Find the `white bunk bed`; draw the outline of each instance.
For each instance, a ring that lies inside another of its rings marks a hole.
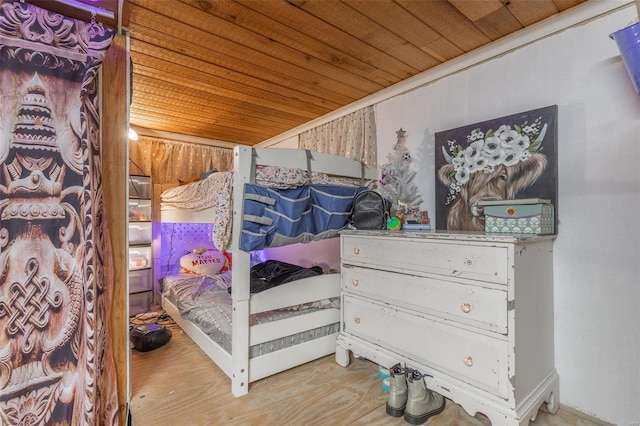
[[[162,302],[165,310],[192,339],[231,379],[233,395],[240,396],[248,393],[249,383],[335,352],[336,333],[309,340],[263,355],[250,357],[250,346],[339,322],[339,309],[321,309],[306,314],[262,324],[250,325],[250,315],[331,298],[339,297],[339,274],[324,274],[287,283],[256,294],[250,294],[250,253],[240,249],[245,184],[255,183],[255,166],[275,166],[294,168],[337,176],[368,180],[379,179],[378,169],[365,166],[357,161],[333,155],[293,149],[258,149],[238,145],[234,150],[234,155],[231,252],[233,257],[231,293],[232,303],[232,333],[231,354],[190,321],[182,318],[177,307],[163,296]],[[174,207],[161,209],[161,222],[211,222],[217,212],[207,209],[196,212],[186,212]]]

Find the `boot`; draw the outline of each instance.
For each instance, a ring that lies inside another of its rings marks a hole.
[[[404,417],[405,421],[412,425],[420,425],[426,422],[429,418],[442,412],[445,407],[445,400],[443,396],[427,388],[422,374],[414,369],[407,372],[406,378],[408,391],[407,401],[404,413]]]
[[[386,413],[393,417],[402,417],[404,412],[407,401],[407,384],[405,376],[406,374],[406,368],[401,367],[399,363],[390,368],[389,373],[390,378],[389,389],[389,397],[386,406]]]

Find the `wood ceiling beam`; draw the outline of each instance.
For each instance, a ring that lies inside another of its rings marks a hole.
[[[182,124],[179,120],[175,120],[171,117],[164,118],[149,114],[143,111],[139,111],[132,110],[130,114],[132,124],[136,126],[174,133],[200,137],[228,142],[233,142],[250,145],[254,145],[264,140],[266,132],[261,133],[241,131],[227,126],[222,126],[215,124],[194,125],[186,126]]]
[[[381,0],[124,0],[122,14],[128,16],[133,74],[132,124],[169,132],[251,144],[269,141],[272,136],[286,137],[292,130],[325,123],[338,113],[344,114],[403,90],[421,79],[420,72],[433,70],[430,79],[475,62],[475,56],[464,54],[477,50],[484,57],[491,57],[490,53],[511,45],[505,37],[586,0]],[[480,50],[493,40],[497,40],[497,48]]]
[[[193,96],[167,95],[154,84],[150,85],[139,81],[139,86],[133,103],[138,106],[152,107],[156,106],[167,109],[182,108],[196,114],[207,115],[222,114],[226,114],[230,116],[238,115],[246,118],[251,117],[254,125],[259,125],[264,121],[265,126],[275,125],[282,126],[295,126],[310,119],[299,115],[284,113],[267,108],[261,108],[247,102],[243,102],[239,101],[232,104],[224,104],[220,102],[214,97],[204,97],[200,98]]]
[[[138,52],[170,62],[177,65],[182,65],[193,70],[199,70],[204,73],[212,75],[217,75],[231,82],[245,86],[247,88],[255,88],[262,92],[265,97],[272,96],[275,98],[282,97],[303,102],[311,109],[318,108],[322,110],[331,110],[340,107],[344,103],[339,103],[334,100],[330,100],[309,94],[280,85],[272,83],[244,73],[238,72],[179,53],[170,51],[160,46],[152,45],[142,40],[131,40],[131,52],[135,67],[136,60],[135,55]]]
[[[232,1],[222,1],[216,2],[214,7],[206,8],[212,3],[204,3],[200,0],[180,0],[184,3],[196,8],[201,8],[207,13],[217,17],[249,31],[255,34],[255,38],[247,38],[247,42],[252,46],[269,55],[313,69],[320,73],[325,74],[316,68],[318,62],[377,84],[382,88],[399,81],[399,79],[379,68],[364,62],[333,47],[319,41],[294,28],[282,24],[271,17],[255,11],[241,3]]]
[[[309,1],[301,0],[288,0],[293,4],[312,15],[316,18],[326,22],[330,20],[333,26],[365,43],[381,52],[386,52],[412,68],[411,74],[437,66],[441,61],[395,34],[352,7],[340,0]],[[370,4],[370,8],[376,7]]]
[[[395,2],[383,1],[376,3],[375,7],[371,7],[371,2],[368,0],[346,0],[347,4],[365,16],[411,43],[436,59],[441,63],[460,55],[464,53],[463,51],[444,38],[442,35],[420,20],[414,15]],[[395,16],[393,20],[388,19],[389,16]]]
[[[465,52],[469,52],[492,41],[490,38],[481,31],[457,9],[450,3],[446,0],[431,0],[427,1],[419,0],[394,0],[436,31],[443,35],[444,38],[460,49]]]
[[[273,114],[279,112],[266,108],[259,108],[245,102],[237,102],[233,104],[223,104],[214,97],[209,96],[203,91],[201,97],[182,91],[180,86],[167,84],[162,91],[152,79],[138,81],[139,87],[131,105],[148,108],[160,108],[168,110],[179,110],[202,116],[218,116],[223,115],[230,120],[235,119],[239,121],[248,120],[255,126],[266,127],[284,127],[297,125],[308,120],[308,118],[296,115],[280,113],[276,118]],[[170,90],[169,94],[165,93]]]
[[[189,51],[192,57],[221,67],[248,75],[283,86],[296,86],[300,91],[317,96],[319,92],[324,93],[326,98],[333,98],[340,104],[351,102],[381,88],[379,85],[359,79],[338,69],[331,69],[332,76],[324,75],[264,54],[262,52],[233,43],[219,36],[144,10],[139,8],[130,25],[131,31],[136,31],[136,38],[177,53]],[[160,32],[154,28],[166,28]]]
[[[392,52],[384,52],[364,42],[353,35],[322,20],[316,19],[306,11],[288,2],[265,0],[256,0],[242,3],[247,7],[266,16],[270,16],[282,25],[294,28],[312,38],[332,48],[340,51],[349,56],[383,70],[393,76],[399,81],[415,74],[416,70],[394,56]]]

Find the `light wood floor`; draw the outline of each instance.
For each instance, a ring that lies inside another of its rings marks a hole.
[[[331,355],[251,384],[249,394],[239,398],[232,397],[229,378],[179,329],[174,329],[171,341],[164,347],[145,353],[132,350],[131,381],[131,410],[134,426],[240,425],[408,425],[402,418],[393,418],[385,414],[386,394],[383,390],[376,365],[366,360],[355,359],[348,368],[340,367]],[[490,425],[486,418],[475,418],[467,415],[461,407],[447,400],[446,411],[426,422],[428,426],[457,425]],[[533,425],[599,425],[568,412],[562,408],[555,416],[540,411]]]

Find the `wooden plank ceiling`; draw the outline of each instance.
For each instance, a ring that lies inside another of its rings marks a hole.
[[[253,145],[438,65],[520,30],[577,5],[585,0],[212,0],[124,0],[123,25],[129,29],[133,72],[133,84],[130,120],[133,126],[236,143]]]

